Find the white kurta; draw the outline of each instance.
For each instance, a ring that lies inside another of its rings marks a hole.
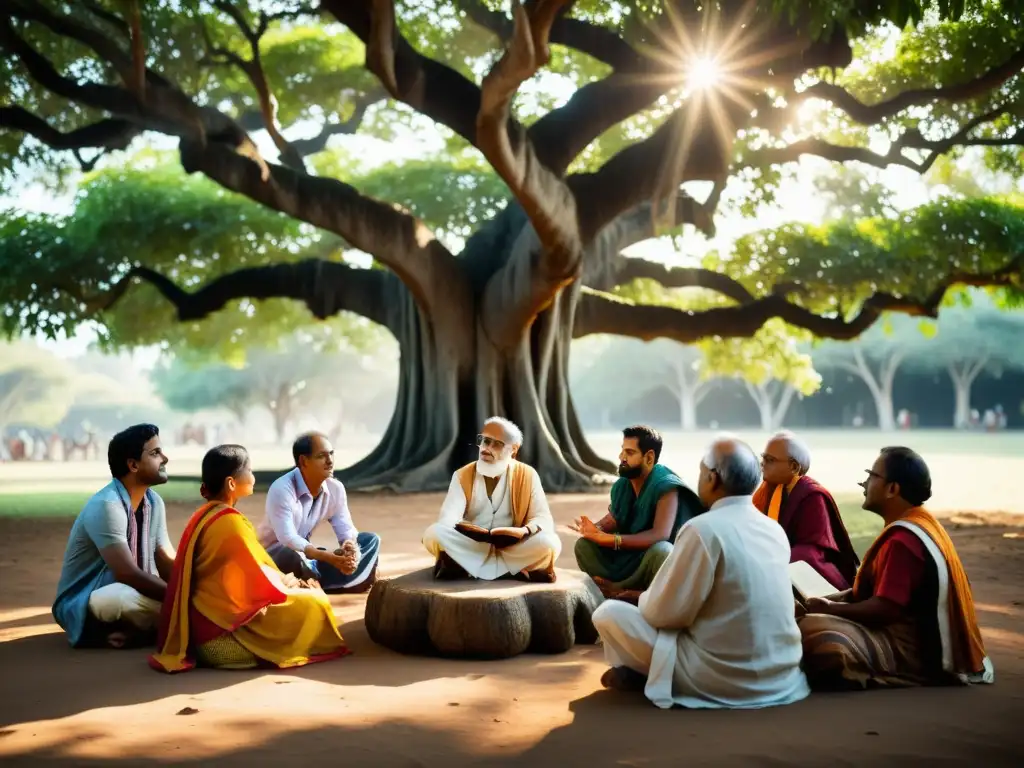
[[[500,478],[492,495],[488,499],[484,478],[479,472],[475,476],[472,495],[468,508],[458,475],[454,472],[447,495],[442,505],[438,522],[427,528],[422,539],[424,546],[436,559],[443,550],[470,575],[482,579],[495,579],[505,575],[551,567],[561,552],[561,541],[556,532],[539,476],[532,467],[523,465],[533,474],[531,512],[526,523],[533,533],[523,542],[501,549],[470,539],[456,530],[454,526],[463,519],[486,529],[513,526],[509,480],[512,464]]]
[[[750,496],[721,499],[708,512],[689,521],[679,530],[672,552],[636,606],[619,601],[605,601],[592,616],[604,643],[606,659],[611,666],[626,666],[648,676],[644,695],[659,707],[668,708],[674,704],[694,708],[754,708],[792,703],[807,697],[811,691],[801,667],[802,649],[789,573],[790,546],[782,528],[752,505]]]

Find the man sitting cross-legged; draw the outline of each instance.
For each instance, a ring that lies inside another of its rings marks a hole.
[[[175,554],[167,531],[164,501],[151,487],[167,482],[166,466],[168,459],[163,452],[157,426],[141,423],[116,434],[108,445],[108,462],[113,480],[90,499],[76,519],[69,536],[52,613],[73,647],[104,645],[117,648],[153,641]]]
[[[682,526],[670,555],[636,606],[608,599],[593,612],[593,622],[601,636],[610,668],[601,680],[607,688],[643,689],[648,699],[662,709],[677,705],[695,708],[754,708],[787,704],[804,698],[811,692],[801,667],[801,635],[796,623],[789,571],[789,544],[781,528],[751,505],[751,496],[761,478],[754,450],[738,440],[722,439],[714,442],[700,465],[698,492],[709,510]]]
[[[327,437],[319,432],[310,432],[299,436],[294,443],[292,451],[296,467],[271,485],[266,498],[266,515],[258,529],[258,538],[280,570],[305,580],[317,580],[326,593],[356,593],[368,591],[376,579],[380,540],[377,534],[358,531],[352,520],[344,485],[334,477],[334,449]],[[315,528],[325,520],[329,521],[336,535],[339,547],[333,550],[317,547],[308,541]]]
[[[539,476],[533,468],[516,460],[523,438],[519,427],[504,418],[494,417],[486,421],[477,440],[479,451],[478,460],[461,468],[454,473],[437,522],[427,528],[421,541],[435,559],[434,576],[440,579],[466,578],[493,579],[510,576],[532,581],[555,582],[554,563],[561,551],[561,542],[556,532]]]
[[[592,577],[606,597],[620,599],[635,603],[642,591],[648,587],[661,565],[670,553],[677,532],[684,523],[704,511],[699,499],[681,479],[659,461],[662,449],[662,438],[656,430],[647,426],[632,426],[624,429],[618,472],[621,478],[612,486],[609,513],[595,524],[584,515],[569,527],[582,535],[575,545],[575,556],[579,568]]]
[[[846,589],[852,585],[859,563],[836,503],[828,491],[807,475],[810,465],[810,452],[806,445],[790,432],[780,432],[770,439],[762,455],[763,483],[754,495],[754,505],[782,526],[791,544],[791,562],[805,561],[838,591]]]
[[[852,589],[828,598],[808,598],[806,615],[799,619],[804,648],[804,665],[812,686],[821,689],[907,686],[949,683],[993,683],[995,671],[985,652],[976,617],[970,584],[954,545],[942,525],[921,506],[931,497],[931,478],[923,458],[907,447],[884,448],[863,482],[865,509],[881,516],[886,525],[866,553]]]

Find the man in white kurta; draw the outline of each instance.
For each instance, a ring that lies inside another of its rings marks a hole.
[[[625,689],[642,687],[648,699],[659,707],[722,708],[755,708],[793,703],[810,695],[809,685],[800,666],[802,654],[801,637],[795,618],[793,593],[788,571],[791,549],[780,525],[755,509],[750,498],[761,479],[757,456],[749,446],[734,439],[716,440],[701,464],[698,493],[710,511],[688,521],[679,531],[672,552],[635,606],[619,601],[606,601],[593,613],[593,621],[602,638],[609,669],[601,680],[605,686]]]
[[[436,558],[435,576],[439,578],[470,577],[489,580],[510,576],[539,581],[555,581],[554,563],[561,551],[561,542],[557,534],[539,476],[533,468],[514,460],[523,439],[519,427],[506,420],[493,417],[486,422],[477,440],[479,455],[477,462],[455,471],[437,522],[428,527],[422,538],[424,546]],[[523,537],[516,543],[500,547],[487,542],[474,540],[455,528],[462,520],[487,531],[502,528],[513,528]]]

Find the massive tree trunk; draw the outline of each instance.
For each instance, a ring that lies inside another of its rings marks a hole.
[[[355,488],[389,488],[397,491],[446,489],[456,468],[476,457],[475,439],[485,419],[499,414],[519,424],[525,436],[519,457],[536,468],[547,490],[582,490],[614,472],[614,464],[598,457],[585,441],[568,389],[568,360],[576,307],[582,287],[578,281],[559,292],[551,304],[537,315],[518,341],[507,347],[490,337],[488,330],[494,317],[509,311],[510,304],[522,292],[513,290],[522,276],[512,273],[503,278],[510,284],[488,291],[492,274],[509,261],[517,249],[534,247],[535,236],[514,204],[471,239],[459,260],[461,281],[439,283],[438,310],[427,315],[399,281],[390,281],[384,324],[395,334],[400,346],[400,378],[395,413],[380,443],[367,457],[339,473],[344,482]]]
[[[85,131],[106,148],[148,129],[179,137],[182,167],[372,255],[381,269],[357,269],[323,254],[305,261],[243,268],[189,292],[147,267],[137,265],[100,297],[80,298],[84,305],[107,310],[137,277],[150,281],[176,306],[180,321],[199,320],[236,299],[292,298],[303,302],[320,319],[348,310],[388,327],[400,343],[400,383],[395,413],[378,447],[341,475],[353,486],[411,490],[444,489],[454,468],[475,456],[473,439],[487,415],[503,415],[519,423],[526,437],[521,456],[537,468],[548,491],[582,488],[613,467],[587,447],[567,388],[569,341],[594,332],[691,342],[710,337],[749,337],[774,316],[823,338],[854,339],[888,310],[933,314],[946,289],[935,289],[924,303],[880,293],[867,298],[854,316],[821,316],[786,298],[794,287],[776,284],[760,296],[725,274],[703,269],[675,269],[619,256],[622,248],[656,234],[652,221],[693,224],[711,235],[714,208],[734,162],[737,131],[773,123],[758,81],[764,77],[784,80],[817,68],[847,66],[853,55],[843,32],[813,42],[801,25],[767,14],[745,16],[758,47],[738,72],[729,99],[688,97],[649,137],[624,149],[595,171],[568,173],[573,160],[608,129],[654,104],[680,82],[677,56],[641,55],[618,36],[567,16],[568,0],[513,4],[512,20],[479,4],[473,17],[507,41],[506,49],[479,85],[443,64],[418,54],[396,24],[394,3],[383,0],[324,0],[319,4],[366,44],[366,65],[391,98],[444,125],[478,149],[507,185],[514,203],[480,229],[456,258],[412,214],[363,195],[340,180],[306,174],[298,142],[289,146],[275,122],[272,99],[259,59],[259,37],[267,28],[239,22],[254,54],[241,67],[257,91],[265,124],[286,165],[267,164],[239,123],[209,105],[199,106],[175,86],[87,26],[63,22],[36,4],[18,2],[22,16],[39,17],[55,31],[91,47],[116,70],[143,75],[146,96],[124,87],[79,85],[62,76],[8,25],[0,27],[1,40],[44,88],[113,116]],[[566,103],[526,128],[511,112],[518,87],[549,63],[551,42],[576,47],[611,65],[612,75],[581,87]],[[652,278],[667,286],[708,288],[735,303],[699,312],[633,304],[600,292],[636,278]],[[809,151],[843,161],[850,153],[822,142],[804,141],[742,159],[742,163],[788,162]],[[703,205],[678,192],[687,181],[712,181],[714,190]],[[876,123],[887,117],[899,97],[869,108]],[[654,25],[651,40],[660,38],[681,20],[675,17]],[[684,27],[701,28],[699,11],[683,11]],[[944,285],[985,280],[956,273]],[[43,121],[19,110],[13,116],[36,127]],[[887,408],[879,407],[880,420],[892,422],[891,399]],[[80,137],[54,131],[70,147]]]

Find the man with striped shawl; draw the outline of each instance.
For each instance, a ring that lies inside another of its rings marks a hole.
[[[821,689],[914,686],[918,685],[992,683],[995,671],[985,651],[977,621],[970,584],[954,545],[942,525],[921,506],[931,497],[931,478],[924,460],[908,447],[884,448],[863,482],[864,508],[881,516],[886,525],[867,552],[851,589],[828,598],[809,598],[806,613],[799,621],[803,641],[805,670],[812,687]]]
[[[167,482],[167,457],[163,452],[157,426],[149,424],[134,425],[114,436],[108,445],[108,463],[113,480],[87,502],[72,527],[64,557],[52,613],[73,647],[100,645],[118,648],[153,640],[175,555],[167,530],[164,502],[152,487]]]

